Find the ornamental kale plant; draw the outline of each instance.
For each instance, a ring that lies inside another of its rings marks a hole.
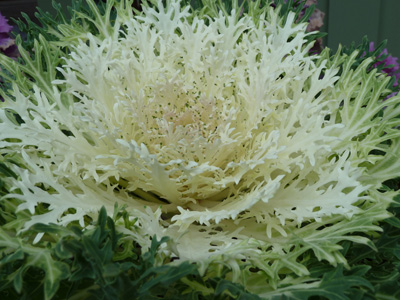
[[[388,209],[397,192],[387,184],[398,175],[400,142],[399,95],[384,99],[390,92],[390,78],[370,67],[375,61],[370,57],[360,60],[359,50],[345,55],[341,49],[333,56],[327,48],[318,55],[308,54],[318,34],[306,32],[309,13],[298,19],[303,7],[277,0],[277,7],[271,6],[272,1],[244,1],[240,7],[235,0],[230,8],[221,2],[205,0],[199,5],[190,6],[179,0],[142,2],[142,13],[132,9],[132,0],[110,1],[100,8],[91,0],[87,0],[87,8],[74,12],[72,19],[52,28],[35,40],[33,53],[20,46],[21,60],[16,62],[4,56],[0,57],[4,78],[12,83],[12,88],[1,92],[5,101],[0,106],[1,183],[2,203],[8,213],[2,217],[5,229],[18,235],[1,231],[2,255],[8,255],[24,243],[55,246],[62,235],[73,236],[84,244],[84,237],[69,232],[72,225],[91,230],[101,208],[112,215],[116,204],[126,208],[126,219],[115,218],[115,230],[132,239],[141,251],[155,254],[151,265],[190,266],[195,263],[200,276],[222,277],[222,269],[229,282],[240,283],[250,292],[268,299],[294,296],[296,291],[304,289],[299,299],[305,299],[313,293],[333,299],[346,299],[343,293],[335,290],[335,283],[340,282],[350,289],[355,285],[373,289],[367,281],[353,279],[368,269],[347,275],[353,280],[342,280],[342,265],[349,267],[347,260],[351,254],[345,247],[350,242],[375,248],[371,241],[382,229],[377,223],[392,216]],[[196,273],[191,269],[176,278],[205,295],[217,290],[184,276]],[[323,262],[338,268],[318,279],[316,268]],[[109,270],[116,274],[132,267],[129,263],[115,266],[110,262]],[[60,280],[65,280],[68,267],[53,263]],[[3,259],[3,263],[14,262],[31,248],[25,248],[17,255]],[[104,244],[116,248],[116,235],[111,235],[111,241]],[[57,258],[57,252],[48,251],[48,260]],[[104,231],[104,217],[99,218],[100,229]],[[50,281],[47,290],[58,288]],[[99,235],[89,236],[99,244]],[[168,236],[168,242],[153,243]],[[59,226],[52,236],[51,226]]]

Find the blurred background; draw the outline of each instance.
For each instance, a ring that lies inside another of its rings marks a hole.
[[[317,8],[326,15],[323,20],[324,24],[320,31],[328,32],[328,36],[323,40],[323,44],[335,50],[339,43],[349,46],[354,41],[357,45],[361,43],[363,36],[367,35],[370,41],[374,41],[376,45],[384,40],[388,39],[387,49],[393,56],[400,57],[400,34],[397,32],[400,27],[400,19],[398,15],[400,11],[400,0],[318,0]],[[8,18],[12,17],[17,18],[21,16],[20,13],[24,12],[33,18],[36,6],[38,6],[45,11],[54,12],[52,5],[52,0],[0,0],[0,12]],[[72,0],[59,0],[65,7],[71,4]]]
[[[374,41],[376,45],[384,40],[388,40],[387,48],[390,53],[397,57],[400,57],[400,35],[399,31],[400,25],[400,19],[399,15],[400,9],[400,0],[318,0],[317,8],[325,13],[324,24],[320,31],[328,32],[328,36],[324,39],[324,44],[333,49],[337,48],[338,44],[349,45],[354,41],[357,45],[361,43],[363,36],[367,35],[370,41]]]

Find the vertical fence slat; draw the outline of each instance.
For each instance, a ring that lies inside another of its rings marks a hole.
[[[343,45],[350,45],[353,41],[358,45],[366,34],[370,40],[377,40],[379,31],[380,0],[335,0],[333,1],[329,1],[329,15],[328,26],[329,30],[328,45],[331,49],[336,49],[339,43]]]
[[[329,33],[329,26],[328,28],[329,23],[329,0],[318,0],[316,8],[317,8],[322,12],[325,14],[323,21],[323,25],[320,29],[321,32]],[[328,43],[329,36],[328,35],[323,38],[323,45],[327,45]]]
[[[399,31],[400,27],[400,19],[399,15],[400,9],[400,0],[382,0],[382,10],[380,16],[380,27],[378,41],[380,42],[387,39],[388,41],[387,47],[390,54],[391,52],[395,57],[400,57],[400,35]]]

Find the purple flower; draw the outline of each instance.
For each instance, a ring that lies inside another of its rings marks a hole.
[[[10,57],[17,57],[18,55],[18,51],[14,41],[10,36],[9,34],[13,28],[12,26],[8,24],[8,20],[0,13],[0,53],[2,53]]]
[[[5,50],[10,46],[14,43],[13,42],[11,38],[9,37],[9,33],[12,29],[12,26],[9,25],[7,20],[0,12],[0,48],[1,50]]]
[[[0,33],[10,33],[12,29],[12,25],[11,27],[8,23],[8,21],[0,12]]]
[[[8,20],[0,13],[0,54],[3,54],[12,58],[15,59],[19,54],[17,47],[15,44],[15,42],[9,35],[13,27],[8,24]],[[2,97],[0,97],[0,101],[2,102],[4,101]],[[4,82],[3,81],[1,77],[0,78],[0,83]]]
[[[382,72],[388,74],[388,76],[394,77],[396,78],[394,83],[393,86],[398,86],[399,84],[400,74],[399,69],[400,67],[398,61],[397,63],[398,58],[390,55],[389,56],[386,47],[377,58],[377,59],[381,57],[383,55],[388,55],[387,57],[380,61],[376,62],[373,66],[373,68],[382,67]],[[374,43],[375,42],[370,42],[369,49],[370,53],[371,52],[375,50]]]

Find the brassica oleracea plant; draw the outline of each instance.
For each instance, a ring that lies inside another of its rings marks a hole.
[[[11,223],[6,221],[0,235],[3,254],[8,254],[22,245],[56,243],[64,234],[54,235],[44,226],[64,226],[79,225],[83,232],[92,230],[101,208],[113,216],[115,207],[125,207],[126,219],[114,218],[116,231],[133,240],[143,252],[152,250],[155,265],[196,265],[200,276],[219,275],[227,268],[229,281],[242,284],[247,291],[267,299],[291,295],[291,289],[323,287],[328,279],[315,279],[311,262],[326,262],[342,271],[341,266],[349,267],[343,247],[347,242],[375,247],[370,240],[382,230],[378,222],[390,217],[388,208],[397,192],[384,184],[398,176],[400,164],[399,95],[386,99],[390,78],[372,68],[373,58],[365,58],[358,64],[359,51],[344,55],[340,49],[334,56],[327,48],[318,55],[309,54],[316,33],[306,33],[307,15],[299,20],[300,9],[290,11],[291,1],[272,6],[270,1],[244,1],[241,6],[234,0],[231,8],[218,1],[205,0],[196,8],[178,0],[142,2],[142,12],[132,10],[132,0],[108,1],[103,11],[91,0],[87,0],[88,12],[76,11],[73,19],[47,31],[54,39],[39,35],[31,50],[20,47],[21,59],[17,62],[1,55],[0,62],[4,78],[12,83],[12,88],[2,91],[3,102],[0,106],[0,135],[3,201],[7,207],[13,205],[20,216]],[[190,288],[208,294],[212,293],[186,277],[184,281]],[[64,266],[54,264],[55,277],[66,272]],[[47,284],[50,296],[59,287],[50,280]],[[170,238],[155,250],[154,239]],[[7,228],[15,228],[17,236],[6,238]]]

